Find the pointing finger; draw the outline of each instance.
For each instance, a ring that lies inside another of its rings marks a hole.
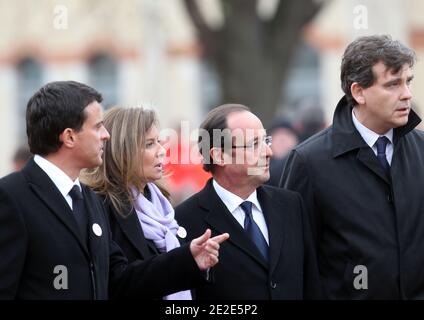
[[[212,238],[210,239],[218,243],[219,244],[225,241],[229,238],[229,234],[228,233],[224,233],[224,234],[219,235]]]

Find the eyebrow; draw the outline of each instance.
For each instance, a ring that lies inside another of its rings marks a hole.
[[[388,81],[385,83],[383,84],[386,85],[390,85],[397,82],[401,81],[402,79],[401,77],[397,77],[393,79]],[[405,80],[409,81],[413,81],[411,80],[415,77],[413,75],[409,77]]]
[[[400,78],[397,78],[390,80],[384,83],[384,85],[390,85],[398,82],[402,79]]]

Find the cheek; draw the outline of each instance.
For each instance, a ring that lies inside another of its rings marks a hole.
[[[381,95],[375,100],[375,104],[380,110],[384,110],[386,112],[391,112],[394,107],[399,99],[395,95],[391,94],[393,95]]]
[[[263,150],[261,150],[254,153],[249,154],[247,158],[246,159],[246,163],[249,167],[254,166],[255,166],[265,157],[263,156],[265,153],[265,149]]]
[[[148,170],[152,168],[154,163],[154,157],[151,152],[147,151],[144,152],[143,163],[143,168],[146,170]]]

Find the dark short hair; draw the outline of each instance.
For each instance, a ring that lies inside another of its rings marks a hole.
[[[212,147],[222,147],[225,145],[224,140],[229,138],[231,142],[231,137],[227,136],[222,139],[216,140],[218,139],[214,139],[214,130],[219,130],[225,133],[224,129],[228,129],[227,119],[228,115],[234,112],[250,111],[249,107],[239,104],[224,104],[213,109],[208,113],[205,119],[200,126],[200,130],[206,131],[209,137],[209,141],[204,141],[202,136],[200,133],[198,142],[199,150],[203,157],[204,158],[203,169],[208,172],[214,172],[214,168],[215,166],[210,156],[209,152]]]
[[[415,52],[398,41],[393,40],[389,35],[375,35],[360,37],[348,45],[343,56],[341,66],[341,85],[349,104],[353,105],[357,104],[351,93],[351,85],[356,81],[362,88],[367,88],[372,86],[376,79],[372,69],[374,65],[380,62],[384,63],[386,67],[396,74],[401,69],[403,65],[407,64],[411,67],[414,65],[416,58]]]
[[[59,139],[60,134],[67,128],[71,128],[77,131],[81,129],[86,118],[84,110],[90,104],[95,101],[102,102],[102,95],[94,89],[84,84],[73,81],[59,81],[49,83],[37,91],[30,99],[27,105],[26,114],[26,119],[28,143],[32,154],[47,155],[56,152],[61,147],[62,143]]]

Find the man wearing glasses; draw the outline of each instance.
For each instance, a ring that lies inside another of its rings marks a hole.
[[[213,284],[195,290],[196,299],[293,299],[318,298],[320,293],[317,269],[307,218],[300,195],[293,192],[263,185],[269,178],[269,163],[272,152],[270,148],[271,140],[266,134],[261,122],[246,106],[234,104],[226,104],[212,110],[201,125],[199,135],[199,149],[204,159],[204,170],[212,173],[212,177],[201,191],[184,202],[176,208],[176,218],[186,230],[188,240],[195,238],[207,227],[217,234],[227,232],[231,234],[231,238],[221,246],[219,266],[214,267]]]

